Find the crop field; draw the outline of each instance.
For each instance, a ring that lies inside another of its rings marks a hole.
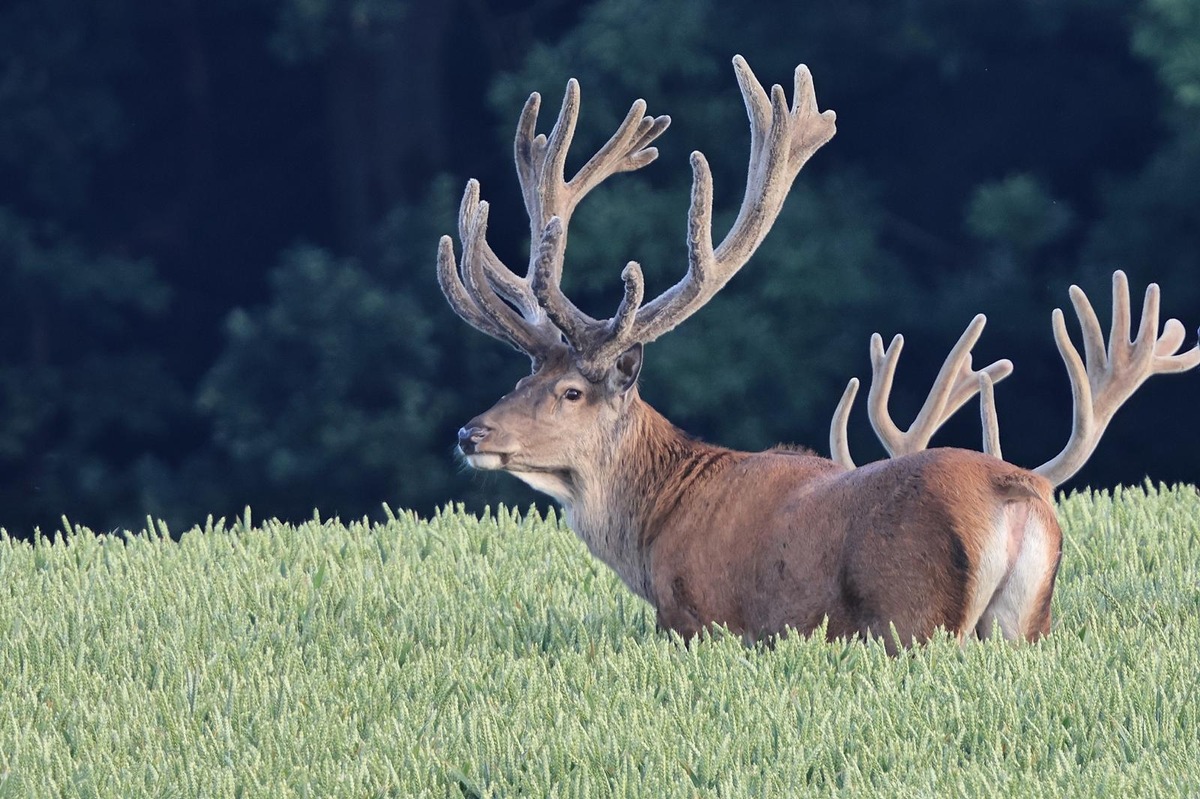
[[[305,524],[211,523],[174,541],[161,526],[126,538],[79,530],[35,546],[0,537],[0,797],[153,797],[828,796],[1194,796],[1200,793],[1200,500],[1195,487],[1148,487],[1066,497],[1060,511],[1067,537],[1055,604],[1055,633],[1037,646],[975,641],[964,648],[945,638],[893,659],[878,645],[786,637],[774,649],[750,648],[720,633],[687,646],[655,629],[653,611],[618,584],[557,519],[503,511],[480,520],[450,509],[427,521],[395,512],[381,525],[315,519]]]

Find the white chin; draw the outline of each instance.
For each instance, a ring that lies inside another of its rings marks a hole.
[[[494,470],[501,469],[503,464],[501,455],[490,453],[476,453],[466,456],[466,461],[472,468],[480,470]]]
[[[513,475],[536,490],[549,496],[564,506],[573,504],[573,497],[570,484],[563,480],[563,478],[555,474],[546,472],[512,472]]]

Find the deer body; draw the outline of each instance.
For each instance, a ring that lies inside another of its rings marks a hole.
[[[889,624],[904,644],[926,640],[939,626],[962,638],[977,630],[986,636],[992,625],[980,621],[989,605],[1012,607],[1009,613],[995,618],[1006,637],[1035,639],[1049,631],[1049,602],[1060,555],[1061,537],[1045,485],[1041,495],[1017,468],[1000,472],[980,454],[957,450],[933,450],[849,473],[818,457],[775,452],[747,455],[730,464],[718,490],[650,529],[659,535],[647,552],[659,622],[687,636],[716,621],[751,639],[777,634],[789,628],[808,634],[827,619],[827,636],[882,636],[891,645]],[[1004,593],[1000,589],[1019,568],[1035,575]]]
[[[835,134],[833,111],[819,112],[808,69],[796,68],[791,106],[781,86],[765,90],[739,56],[733,62],[751,126],[750,166],[742,208],[720,246],[712,241],[712,178],[703,155],[692,153],[693,185],[687,232],[687,272],[677,284],[647,303],[640,266],[631,261],[622,272],[625,295],[612,319],[592,319],[560,291],[567,225],[580,199],[606,177],[645,166],[658,156],[651,144],[667,127],[670,118],[644,116],[645,103],[637,100],[612,138],[568,181],[563,170],[579,109],[579,86],[572,80],[551,134],[535,135],[540,96],[531,95],[518,123],[515,158],[533,241],[529,266],[523,278],[502,263],[486,242],[488,206],[470,180],[460,208],[461,269],[448,235],[439,242],[438,280],[452,309],[469,324],[529,355],[534,369],[507,396],[459,430],[459,450],[472,467],[508,471],[561,503],[574,532],[637,594],[655,606],[660,624],[687,636],[718,623],[752,640],[793,629],[807,634],[826,622],[827,636],[881,636],[889,646],[924,641],[940,626],[961,638],[999,631],[1008,639],[1036,639],[1047,633],[1062,541],[1051,493],[1086,461],[1116,409],[1151,374],[1185,371],[1200,364],[1200,347],[1175,355],[1185,337],[1183,325],[1172,318],[1158,336],[1158,286],[1148,288],[1136,337],[1131,336],[1129,288],[1122,272],[1113,276],[1113,323],[1107,346],[1095,314],[1082,290],[1070,288],[1083,331],[1085,360],[1071,345],[1060,310],[1053,313],[1054,335],[1070,377],[1075,407],[1072,435],[1062,453],[1032,472],[1001,461],[992,385],[1013,371],[1006,359],[974,371],[970,353],[986,322],[982,314],[973,320],[950,353],[915,423],[903,432],[890,420],[887,401],[903,340],[872,337],[869,416],[891,459],[855,468],[846,444],[846,422],[859,382],[852,378],[835,412],[830,437],[832,460],[794,449],[737,452],[691,439],[641,400],[636,387],[645,345],[675,327],[705,304],[755,252],[779,212],[792,182],[812,154]],[[985,452],[927,448],[930,438],[949,416],[976,394],[980,395]]]
[[[938,626],[960,636],[991,633],[994,621],[1006,637],[1034,639],[1048,632],[1052,589],[1062,547],[1048,481],[985,454],[953,449],[930,450],[852,470],[806,451],[777,449],[752,454],[713,446],[688,437],[640,398],[635,387],[592,386],[562,358],[521,382],[516,390],[460,431],[460,446],[473,466],[507,470],[561,502],[569,524],[595,556],[612,568],[630,589],[656,607],[659,624],[687,637],[718,623],[751,641],[792,629],[808,634],[827,620],[827,636],[881,636],[891,646],[890,624],[904,644],[927,639]],[[565,425],[572,446],[540,437]],[[583,395],[572,402],[561,397],[572,388]]]

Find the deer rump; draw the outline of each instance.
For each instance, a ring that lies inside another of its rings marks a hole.
[[[732,458],[685,497],[648,547],[652,596],[661,624],[688,637],[716,622],[752,641],[792,629],[807,635],[825,623],[827,638],[854,636],[882,638],[890,650],[926,640],[940,627],[959,637],[999,634],[1010,640],[1036,640],[1050,631],[1050,600],[1060,559],[1062,536],[1053,508],[1050,482],[1029,472],[980,453],[956,449],[933,449],[847,471],[819,457],[778,450]]]

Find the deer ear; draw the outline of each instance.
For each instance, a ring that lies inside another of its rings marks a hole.
[[[636,343],[618,357],[613,367],[609,370],[608,379],[609,388],[615,393],[625,394],[636,384],[643,362],[643,343]]]

